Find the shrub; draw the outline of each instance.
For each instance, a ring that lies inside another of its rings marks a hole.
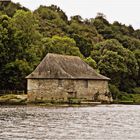
[[[121,98],[121,95],[119,90],[115,85],[109,84],[109,89],[111,93],[114,100],[118,100],[116,99]]]
[[[140,87],[135,87],[137,88],[133,88],[133,93],[138,94],[140,94]]]

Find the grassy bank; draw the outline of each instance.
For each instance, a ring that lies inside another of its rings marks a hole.
[[[122,93],[124,94],[120,94],[118,97],[118,99],[114,100],[114,103],[123,104],[140,104],[140,94],[134,94]]]
[[[68,99],[70,100],[63,102],[65,101],[53,101],[55,100],[51,101],[45,100],[46,101],[41,100],[37,100],[33,102],[28,102],[27,99],[27,95],[25,94],[20,95],[12,94],[8,94],[6,95],[0,96],[0,105],[32,105],[47,106],[56,106],[60,107],[59,106],[63,107],[74,106],[72,107],[79,106],[93,106],[101,103],[99,102],[95,102],[89,101],[83,102],[79,99]]]
[[[25,105],[29,104],[28,102],[27,101],[27,95],[25,94],[20,95],[12,94],[8,94],[6,95],[0,96],[0,105]],[[119,94],[117,99],[115,99],[113,103],[118,104],[140,104],[140,94],[134,94],[122,93],[120,94]],[[43,102],[39,101],[41,102],[36,102],[30,103],[31,104],[37,105],[50,106],[74,106],[72,105],[76,106],[80,106],[84,105],[89,106],[94,104],[94,103],[89,102],[88,104],[88,102],[84,103],[86,102],[83,103],[78,100],[70,100],[70,101],[66,103],[67,102]],[[98,104],[100,103],[96,103],[95,101],[95,104]]]
[[[0,96],[0,105],[26,105],[27,103],[27,95],[25,94],[20,95],[12,94],[8,94],[6,95]]]

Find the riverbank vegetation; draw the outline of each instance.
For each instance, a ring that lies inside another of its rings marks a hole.
[[[78,99],[71,99],[66,102],[67,101],[63,102],[65,101],[59,101],[59,102],[54,100],[50,101],[44,100],[37,100],[33,102],[28,102],[27,98],[27,94],[18,95],[14,94],[7,94],[5,95],[1,95],[0,98],[0,105],[31,105],[48,106],[62,106],[60,107],[67,106],[93,106],[103,104],[107,104],[104,102],[105,103],[97,102],[89,101],[85,101]],[[112,103],[110,104],[114,103],[112,104],[127,104],[140,105],[140,94],[130,94],[126,93],[122,92],[124,93],[119,93]]]
[[[131,100],[136,102],[140,102],[140,56],[140,29],[135,30],[131,25],[128,26],[118,22],[110,23],[109,22],[104,14],[100,13],[99,12],[95,18],[88,19],[84,19],[79,15],[74,16],[69,19],[68,18],[64,11],[63,11],[58,7],[54,5],[50,6],[41,6],[33,12],[26,8],[21,6],[20,4],[16,4],[11,2],[0,2],[0,90],[26,90],[26,82],[25,77],[34,70],[34,69],[48,52],[53,53],[66,54],[71,55],[75,55],[79,56],[87,63],[92,67],[102,74],[110,78],[111,78],[110,85],[110,89],[112,94],[115,101],[124,101]]]
[[[23,94],[21,95],[11,94],[8,94],[0,96],[0,105],[27,105],[27,95]]]

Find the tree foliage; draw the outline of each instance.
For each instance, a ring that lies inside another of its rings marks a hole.
[[[76,46],[76,44],[74,40],[68,37],[64,37],[54,36],[51,38],[45,38],[41,41],[43,41],[44,53],[44,55],[48,53],[56,53],[61,54],[74,55],[82,57],[82,55],[79,50]]]
[[[1,85],[1,89],[17,89],[19,88],[24,89],[25,87],[25,76],[34,69],[34,68],[39,62],[40,58],[43,54],[41,48],[42,48],[41,41],[40,43],[41,36],[38,31],[37,28],[38,25],[35,20],[32,13],[21,10],[17,10],[15,14],[12,18],[8,17],[8,15],[2,15],[0,19],[0,63],[0,69],[1,69],[0,73]]]
[[[94,49],[97,51],[92,51],[91,56],[93,59],[97,61],[97,64],[99,69],[102,74],[106,75],[112,79],[112,83],[122,90],[125,90],[127,85],[127,82],[128,84],[130,80],[132,82],[129,84],[129,88],[133,88],[133,86],[137,84],[133,82],[136,81],[133,79],[137,78],[139,68],[138,63],[135,57],[134,53],[127,49],[122,46],[117,40],[113,39],[110,40],[107,40],[103,42],[99,43],[94,46]],[[96,54],[98,51],[98,55]]]
[[[61,10],[58,6],[53,5],[49,6],[41,6],[32,12],[26,8],[12,2],[0,2],[0,83],[0,89],[25,89],[26,85],[25,76],[29,74],[38,64],[43,57],[48,53],[56,53],[63,54],[80,56],[83,60],[102,74],[111,78],[111,89],[114,90],[114,95],[115,99],[120,90],[126,92],[135,92],[140,86],[140,29],[135,30],[131,25],[127,26],[123,24],[116,21],[112,24],[107,20],[106,16],[102,13],[98,13],[95,18],[88,19],[84,19],[79,15],[72,16],[69,21],[65,12]]]

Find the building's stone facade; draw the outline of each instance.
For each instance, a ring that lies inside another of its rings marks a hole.
[[[72,79],[62,79],[64,80],[58,79],[28,79],[27,82],[28,102],[34,102],[38,100],[45,101],[60,101],[60,102],[64,101],[68,101],[69,98],[75,98],[83,100],[89,100],[105,102],[111,102],[112,100],[111,96],[109,96],[108,81],[106,80],[84,80],[80,79],[76,80]]]

